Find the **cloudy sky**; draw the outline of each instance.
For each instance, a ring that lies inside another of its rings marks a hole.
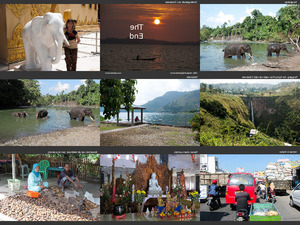
[[[47,93],[52,95],[56,95],[58,93],[62,93],[60,92],[64,91],[64,93],[68,93],[74,90],[77,90],[80,86],[81,85],[85,83],[85,79],[81,79],[83,80],[38,80],[39,84],[40,84],[41,90],[42,95],[46,95]],[[96,84],[97,83],[101,82],[99,80],[95,80]]]
[[[177,42],[192,41],[199,41],[199,5],[195,4],[121,4],[104,4],[100,6],[101,34],[101,38],[128,38],[130,33],[138,33],[142,32],[144,35],[144,39],[152,39]],[[142,31],[130,31],[130,25],[135,25],[137,24],[144,24]],[[160,20],[159,25],[153,23],[156,19]]]
[[[281,4],[200,4],[200,28],[204,25],[214,28],[220,26],[226,22],[230,26],[235,24],[238,22],[242,22],[246,17],[251,15],[251,12],[255,9],[257,9],[265,15],[276,16],[277,11],[281,8],[285,6]]]
[[[137,79],[138,82],[136,87],[138,91],[136,95],[136,101],[133,103],[136,105],[142,105],[155,98],[164,95],[166,92],[171,91],[183,91],[181,92],[196,90],[200,88],[200,83],[199,79],[150,79]]]
[[[257,83],[262,84],[271,84],[275,85],[282,82],[300,82],[300,80],[298,79],[221,79],[200,79],[201,84],[202,83],[211,84],[230,83],[244,83],[253,84]]]

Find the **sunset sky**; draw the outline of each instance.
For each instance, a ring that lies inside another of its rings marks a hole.
[[[144,39],[152,39],[176,42],[195,41],[199,41],[200,15],[199,5],[169,4],[103,4],[100,8],[101,36],[102,39],[109,38],[128,38],[130,33],[137,33],[142,32],[144,35]],[[130,31],[130,25],[144,24],[143,31]],[[158,25],[153,22],[158,19],[160,22]]]

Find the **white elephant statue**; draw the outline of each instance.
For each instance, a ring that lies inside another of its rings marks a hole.
[[[64,34],[63,30],[64,24],[62,16],[60,13],[53,13],[49,12],[42,16],[38,16],[33,19],[26,24],[23,30],[23,37],[22,37],[24,45],[26,57],[25,70],[31,70],[52,71],[52,64],[57,64],[61,60],[62,50],[62,46],[63,42],[68,46],[70,46]]]

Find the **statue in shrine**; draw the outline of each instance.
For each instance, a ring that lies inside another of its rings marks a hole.
[[[187,197],[187,193],[186,189],[185,180],[184,172],[182,169],[179,179],[179,185],[183,187],[183,191],[184,197],[185,199]]]
[[[23,42],[26,56],[26,60],[25,67],[21,66],[25,70],[52,71],[52,64],[56,64],[61,61],[63,42],[69,47],[69,43],[65,36],[63,29],[64,28],[64,24],[62,16],[60,13],[53,13],[49,12],[42,16],[38,16],[33,19],[27,23],[24,27],[22,35]]]
[[[148,194],[151,195],[162,195],[163,193],[162,188],[160,187],[156,178],[156,174],[154,173],[152,173],[151,178],[149,181],[149,189]]]
[[[167,200],[166,201],[166,209],[167,213],[168,211],[172,211],[173,207],[173,203],[172,198],[169,192],[168,192],[166,196]]]
[[[163,200],[161,195],[157,198],[158,202],[158,206],[161,207],[165,206],[165,204]]]

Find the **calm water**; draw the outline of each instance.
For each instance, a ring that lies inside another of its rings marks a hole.
[[[153,45],[119,44],[101,44],[101,70],[104,71],[199,71],[199,45]],[[156,58],[152,61],[134,60],[138,54],[142,58]]]
[[[195,114],[191,113],[169,113],[151,112],[145,112],[143,113],[144,117],[143,122],[148,123],[152,123],[163,124],[181,126],[190,126],[189,120],[193,118]],[[127,120],[127,112],[120,112],[119,117],[123,121],[121,122],[126,122]],[[141,120],[141,113],[137,111],[137,112],[134,113],[134,119],[137,115]],[[111,119],[111,121],[116,121],[116,117],[115,119]],[[100,114],[103,116],[102,111]],[[130,115],[130,120],[131,118],[131,113]]]
[[[216,42],[200,42],[200,71],[221,71],[230,69],[235,67],[249,65],[256,63],[262,63],[268,61],[272,61],[277,60],[276,54],[274,52],[272,57],[267,57],[267,47],[270,43],[247,43],[251,46],[253,56],[251,60],[248,60],[250,54],[246,53],[246,59],[239,59],[235,56],[231,58],[224,59],[224,53],[222,50],[231,42],[214,41]],[[280,54],[279,59],[289,56],[285,51],[281,51]],[[292,45],[286,45],[289,52],[291,52]]]
[[[0,142],[3,142],[20,137],[29,136],[42,133],[48,133],[56,130],[60,130],[77,126],[86,126],[92,124],[92,122],[89,117],[85,117],[85,121],[83,122],[71,120],[67,111],[73,107],[45,107],[41,108],[35,107],[25,108],[14,109],[4,110],[0,110],[0,119],[1,117],[0,126]],[[36,119],[35,112],[41,109],[47,109],[49,118],[47,119]],[[92,108],[93,113],[95,117],[95,125],[100,125],[100,118],[99,116],[100,112],[100,108]],[[22,111],[24,110],[29,113],[29,116],[22,118],[15,117],[11,115],[14,112]]]

